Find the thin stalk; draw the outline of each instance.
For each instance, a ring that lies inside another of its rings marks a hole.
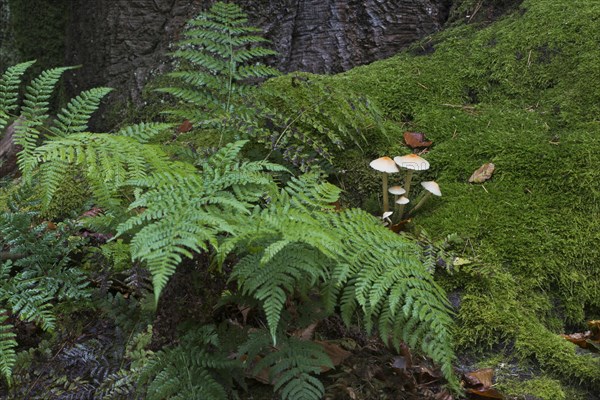
[[[408,198],[410,190],[413,172],[414,171],[409,169],[406,173],[404,183],[404,188],[407,192],[403,195]],[[398,217],[401,222],[402,219],[405,206],[406,205],[400,205],[398,209]]]
[[[408,215],[410,216],[412,215],[422,207],[424,203],[428,200],[431,195],[431,193],[430,192],[426,192],[426,193],[420,200],[411,210]]]
[[[388,187],[388,177],[386,172],[383,172],[383,211],[384,213],[388,211],[389,209]]]

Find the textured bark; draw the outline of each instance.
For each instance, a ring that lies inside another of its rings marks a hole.
[[[441,28],[449,7],[447,0],[242,0],[237,2],[249,13],[251,23],[261,27],[280,55],[269,62],[283,71],[299,70],[320,73],[334,73],[392,55],[416,40]],[[69,95],[94,86],[107,85],[118,89],[117,95],[138,103],[143,85],[151,74],[162,72],[167,68],[165,53],[187,20],[200,11],[209,7],[214,1],[192,0],[73,0],[70,4],[71,21],[68,25],[66,49],[67,64],[80,64],[84,66],[69,78]]]

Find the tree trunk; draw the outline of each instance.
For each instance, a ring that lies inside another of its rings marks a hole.
[[[242,0],[237,2],[249,15],[250,23],[261,27],[280,55],[269,62],[285,72],[298,70],[319,73],[334,73],[392,55],[416,40],[440,29],[449,10],[449,0]],[[70,20],[68,24],[66,44],[66,65],[84,65],[69,78],[70,96],[90,87],[105,85],[119,89],[113,95],[140,105],[142,87],[151,76],[165,71],[169,65],[166,53],[188,19],[194,16],[201,10],[209,8],[214,1],[186,0],[74,0],[70,2]]]

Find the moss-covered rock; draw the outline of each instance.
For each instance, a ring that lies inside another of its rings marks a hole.
[[[513,14],[484,27],[463,24],[427,40],[428,54],[418,57],[419,49],[332,77],[322,77],[330,83],[377,100],[389,121],[401,129],[426,132],[435,144],[425,156],[433,167],[416,179],[439,181],[444,197],[431,202],[417,214],[414,223],[425,227],[429,233],[440,237],[455,232],[467,240],[462,256],[473,261],[449,278],[442,278],[446,287],[460,294],[457,341],[460,349],[495,348],[513,343],[516,356],[537,361],[541,368],[564,382],[576,382],[600,388],[600,359],[578,354],[573,346],[556,335],[563,330],[581,329],[586,319],[600,317],[600,117],[600,31],[598,2],[565,2],[561,0],[527,0]],[[354,171],[341,182],[354,190],[374,187],[356,198],[368,202],[378,183],[368,179],[368,160],[374,156],[390,155],[401,137],[397,137],[388,152],[372,147],[354,157]],[[477,185],[466,183],[471,173],[486,161],[496,164],[496,172],[491,181]]]

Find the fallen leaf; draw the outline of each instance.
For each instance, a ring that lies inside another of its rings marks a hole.
[[[492,163],[485,163],[478,169],[472,174],[468,181],[471,183],[482,183],[490,179],[495,169],[495,165]]]
[[[411,148],[417,148],[428,147],[432,145],[432,141],[425,141],[425,133],[407,131],[403,133],[404,140],[407,146]]]
[[[575,333],[567,335],[565,334],[559,335],[568,341],[575,344],[580,347],[586,349],[588,348],[588,341],[591,337],[591,333],[592,332],[589,331],[582,333]]]
[[[390,226],[390,231],[391,229],[394,233],[398,233],[401,231],[405,231],[407,227],[407,225],[413,220],[411,219],[406,219],[408,220],[403,220],[398,223],[399,224],[394,224]]]
[[[582,348],[597,352],[600,350],[600,320],[587,321],[590,328],[590,330],[582,333],[564,334],[560,335],[560,336]]]
[[[490,388],[493,384],[493,378],[494,370],[491,368],[481,369],[476,371],[470,372],[465,374],[465,381],[468,385],[468,387],[475,388],[481,387],[484,388]]]
[[[183,133],[191,131],[193,129],[193,125],[192,124],[190,121],[186,119],[177,129],[177,130],[179,133]]]
[[[352,353],[343,349],[341,346],[335,343],[327,341],[313,341],[322,346],[327,354],[331,360],[333,365],[337,366],[344,362],[346,359],[352,355]],[[322,366],[322,373],[330,369]]]
[[[467,393],[471,394],[471,398],[498,399],[505,399],[502,394],[492,387],[494,370],[491,368],[486,368],[464,374],[464,380],[463,382]]]
[[[297,330],[292,333],[292,336],[296,337],[302,340],[310,340],[313,336],[315,330],[319,322],[315,322],[307,327],[306,328]]]

